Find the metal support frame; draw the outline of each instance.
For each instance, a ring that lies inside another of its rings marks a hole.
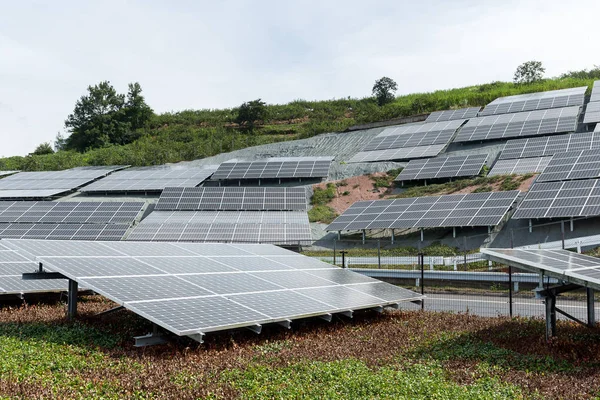
[[[319,315],[319,318],[325,320],[327,322],[331,322],[332,320],[332,314],[322,314],[324,315]]]
[[[277,322],[277,324],[287,329],[291,329],[292,320],[285,320],[285,321],[281,321]]]
[[[342,257],[342,268],[346,268],[345,256],[347,252],[348,251],[342,250],[341,249],[340,253]]]
[[[77,306],[78,284],[75,280],[69,279],[68,284],[68,299],[67,318],[71,319],[75,318],[77,314]]]
[[[421,295],[425,296],[424,295],[424,254],[419,252],[418,257],[421,272],[420,283],[420,287]],[[424,303],[425,302],[421,301],[421,309],[424,310]]]
[[[362,243],[364,246],[366,239],[366,231],[364,228],[362,231]]]
[[[595,319],[595,302],[594,289],[590,288],[586,288],[586,292],[587,298],[586,297],[587,307],[587,326],[590,327],[595,327],[596,324]]]
[[[145,335],[141,336],[134,337],[134,347],[143,347],[161,344],[168,343],[164,336],[159,330],[157,325],[153,323],[153,331]],[[199,333],[200,334],[189,335],[189,337],[199,342],[199,343],[203,343],[203,334]]]
[[[245,328],[257,334],[260,334],[262,330],[262,325],[258,324],[250,326],[248,326]]]
[[[424,230],[425,229],[421,228],[420,229],[421,242],[425,241],[424,240]]]
[[[581,286],[573,283],[559,285],[553,286],[546,289],[542,288],[536,289],[536,297],[541,297],[544,299],[546,324],[545,335],[547,341],[556,335],[556,314],[558,313],[572,320],[585,326],[589,326],[589,319],[587,324],[563,310],[557,307],[556,306],[556,297],[562,293],[582,288]],[[588,297],[588,318],[594,314],[594,304],[592,299],[591,306],[592,311],[590,311],[590,301]]]
[[[456,227],[454,227],[452,228],[453,234],[453,238],[456,238]]]
[[[532,233],[532,227],[533,223],[532,225],[532,221],[533,220],[529,219],[529,233]]]
[[[570,231],[573,232],[574,228],[574,219],[572,216],[570,219]]]
[[[391,244],[394,244],[395,240],[395,231],[393,227],[391,230]]]
[[[124,309],[124,306],[118,306],[113,308],[94,314],[96,315],[94,316],[102,316],[110,314],[120,310]]]

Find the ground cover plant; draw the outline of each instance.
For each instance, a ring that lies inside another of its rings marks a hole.
[[[96,296],[84,297],[80,305],[81,317],[72,323],[64,320],[64,303],[4,307],[0,311],[0,394],[3,398],[110,398],[151,399],[235,398],[252,399],[286,398],[399,399],[493,399],[592,398],[600,393],[600,331],[560,321],[559,336],[547,344],[543,336],[543,320],[475,317],[471,315],[412,311],[397,311],[380,314],[368,312],[357,313],[354,319],[337,318],[331,323],[309,320],[296,324],[293,330],[267,326],[261,336],[245,331],[209,335],[203,345],[184,339],[174,339],[165,345],[139,349],[132,347],[131,335],[146,333],[150,325],[126,310],[99,318],[93,315],[114,305]]]

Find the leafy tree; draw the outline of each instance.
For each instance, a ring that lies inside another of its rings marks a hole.
[[[65,149],[72,149],[82,152],[88,149],[102,147],[112,144],[122,145],[132,142],[141,135],[131,131],[143,127],[152,115],[152,109],[146,104],[144,99],[141,95],[141,88],[138,83],[130,84],[128,95],[119,94],[108,81],[103,81],[97,85],[88,87],[88,94],[81,97],[77,102],[73,113],[69,115],[65,122],[65,126],[71,134],[66,140]]]
[[[235,120],[236,123],[250,132],[252,132],[255,126],[256,121],[262,121],[266,120],[268,115],[266,105],[267,104],[259,99],[243,103],[238,110],[238,114]]]
[[[528,84],[542,80],[545,69],[540,61],[529,61],[519,65],[514,75],[513,81],[517,84]]]
[[[64,150],[66,146],[66,138],[59,132],[58,132],[55,138],[54,143],[54,150],[57,151]]]
[[[383,77],[377,80],[376,80],[372,90],[372,93],[376,98],[380,107],[384,105],[392,102],[395,98],[394,94],[397,90],[397,85],[395,81],[387,77]]]
[[[49,142],[44,142],[37,146],[35,150],[30,154],[35,155],[40,155],[53,154],[54,152],[53,148]]]
[[[596,79],[594,80],[600,79],[600,65],[594,65],[593,69],[585,69],[578,71],[569,71],[560,75],[560,79],[570,78],[581,79]]]

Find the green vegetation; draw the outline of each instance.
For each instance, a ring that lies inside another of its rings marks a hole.
[[[308,211],[308,217],[310,222],[319,222],[329,224],[339,215],[331,207],[324,205],[316,205]]]
[[[353,125],[409,116],[418,113],[468,106],[483,106],[497,97],[580,86],[590,86],[597,77],[598,68],[591,70],[568,72],[562,78],[548,79],[530,84],[517,84],[506,82],[496,82],[462,88],[398,96],[390,103],[380,107],[375,98],[314,101],[297,100],[285,105],[267,105],[264,121],[255,120],[253,131],[249,132],[235,122],[240,112],[238,108],[215,110],[188,110],[172,113],[152,114],[140,95],[141,89],[130,90],[132,101],[128,100],[102,84],[88,88],[88,94],[80,99],[81,106],[75,109],[72,120],[67,127],[73,132],[94,132],[102,134],[88,138],[86,133],[65,139],[57,136],[58,152],[51,154],[7,157],[0,159],[0,170],[55,170],[87,165],[126,164],[136,166],[161,164],[202,158],[251,146],[310,137],[325,132],[342,131]],[[87,109],[98,100],[105,104],[101,112],[93,113]],[[64,148],[80,150],[86,152],[69,151]],[[78,116],[90,116],[90,121]]]
[[[462,254],[458,248],[449,246],[438,242],[435,242],[419,250],[426,255],[447,257]],[[410,246],[397,246],[399,247],[387,248],[380,248],[380,256],[416,256],[419,252],[418,248]],[[347,257],[370,257],[377,256],[378,252],[377,248],[362,248],[352,247],[354,248],[344,249]],[[319,257],[328,257],[332,256],[332,250],[306,250],[301,253],[306,256]]]
[[[377,100],[378,106],[383,106],[390,103],[394,101],[394,94],[397,90],[397,83],[390,78],[386,77],[382,77],[376,81],[372,89],[372,94]]]
[[[384,188],[388,188],[392,187],[395,179],[399,175],[403,168],[399,168],[397,169],[393,169],[388,171],[383,175],[378,176],[372,175],[368,175],[373,182],[373,186],[375,189]]]
[[[237,117],[236,117],[235,121],[241,128],[250,132],[253,132],[257,121],[262,121],[266,120],[268,115],[265,102],[261,101],[261,99],[257,99],[252,101],[243,103],[239,108]]]
[[[49,142],[44,142],[37,146],[35,150],[34,150],[32,154],[35,155],[42,155],[53,154],[54,152],[53,148]]]
[[[336,185],[332,183],[327,183],[325,190],[319,187],[314,187],[313,195],[311,199],[311,204],[315,206],[321,206],[325,205],[329,202],[336,197],[337,190],[336,189]]]
[[[545,69],[540,61],[529,61],[519,65],[515,73],[513,80],[515,84],[529,84],[543,80],[543,74],[545,73]]]

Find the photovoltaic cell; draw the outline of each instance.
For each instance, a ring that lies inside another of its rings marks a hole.
[[[600,215],[600,184],[598,179],[588,179],[573,181],[536,183],[532,186],[512,217],[513,219],[556,218],[564,217],[595,216]]]
[[[44,201],[40,202],[22,201],[0,201],[0,223],[36,223],[40,224],[47,223],[55,224],[62,223],[91,224],[132,224],[143,207],[144,202],[60,202]]]
[[[391,305],[422,299],[421,295],[288,251],[268,245],[239,245],[215,244],[211,245],[163,243],[157,245],[172,257],[194,258],[200,260],[195,270],[188,269],[181,275],[160,270],[165,264],[152,257],[126,256],[126,252],[139,254],[148,249],[148,244],[131,242],[49,242],[8,240],[4,243],[12,249],[31,255],[44,265],[45,270],[57,272],[106,297],[177,335],[201,335],[209,332],[297,319],[326,314]],[[215,273],[213,268],[206,269],[205,265],[221,264],[229,268],[227,272]],[[208,248],[221,255],[203,255]],[[263,254],[275,254],[269,259]]]
[[[509,191],[505,192],[493,192],[437,196],[388,200],[361,201],[355,203],[327,227],[326,231],[348,231],[366,229],[375,229],[429,227],[491,226],[498,225],[515,201],[520,191]]]
[[[466,121],[463,119],[461,120],[435,122],[431,122],[412,124],[407,124],[385,128],[382,132],[377,135],[377,137],[398,136],[412,135],[417,134],[424,135],[430,133],[449,131],[454,132]]]
[[[190,211],[203,210],[306,210],[307,206],[306,193],[304,187],[286,188],[261,188],[239,187],[201,187],[197,188],[165,188],[155,208],[157,210],[185,210]]]
[[[0,177],[4,177],[5,176],[14,174],[20,171],[0,171]]]
[[[572,107],[558,108],[525,112],[487,116],[470,119],[461,129],[453,142],[463,142],[532,136],[575,131],[580,109],[580,107]]]
[[[509,159],[548,156],[564,152],[569,152],[581,150],[600,149],[600,134],[597,132],[587,132],[583,133],[575,133],[571,134],[510,140],[505,144],[504,148],[499,157],[501,159]]]
[[[537,178],[536,182],[543,182],[569,180],[595,178],[600,177],[600,153],[596,150],[585,150],[581,151],[555,154],[542,174]]]
[[[552,156],[548,156],[544,157],[536,157],[505,160],[498,160],[488,174],[488,176],[502,175],[535,173],[544,171],[544,170],[552,158]]]
[[[599,102],[600,100],[600,80],[598,80],[594,82],[591,94],[590,101],[591,102]]]
[[[81,240],[121,240],[129,228],[129,225],[111,224],[59,224],[43,223],[39,224],[23,223],[0,223],[0,238],[31,239]]]
[[[598,102],[591,102],[586,105],[586,106],[583,123],[587,124],[600,122],[600,101],[596,101]]]
[[[393,134],[391,133],[401,131],[401,127],[395,128],[388,128],[370,141],[361,151],[385,150],[399,148],[406,148],[444,144],[449,142],[458,128],[465,120],[453,121],[423,124],[418,126],[421,130],[414,132],[408,132]],[[409,128],[410,126],[404,127]]]
[[[211,179],[214,180],[246,180],[269,179],[298,178],[324,178],[328,176],[330,167],[333,157],[289,157],[287,158],[272,158],[263,160],[251,161],[229,161],[221,164]]]
[[[354,163],[391,160],[406,160],[429,157],[433,157],[439,154],[446,146],[446,144],[441,144],[439,145],[424,146],[414,147],[410,147],[376,151],[365,151],[359,152],[348,161],[350,163]]]
[[[574,88],[510,96],[498,98],[487,105],[479,114],[481,116],[500,114],[514,113],[528,111],[583,105],[585,93],[587,89],[587,85],[582,87]]]
[[[50,292],[66,290],[67,284],[66,280],[30,281],[26,281],[22,280],[22,273],[37,271],[38,263],[13,251],[6,247],[0,245],[0,294],[23,294],[43,292]]]
[[[464,108],[453,110],[436,111],[431,113],[424,122],[435,122],[453,120],[463,120],[476,117],[481,109],[481,107],[471,107],[469,108]]]
[[[476,155],[442,157],[422,160],[411,160],[398,176],[395,181],[405,181],[440,178],[449,178],[463,176],[474,176],[479,174],[485,163],[487,158],[487,154],[476,154]]]

